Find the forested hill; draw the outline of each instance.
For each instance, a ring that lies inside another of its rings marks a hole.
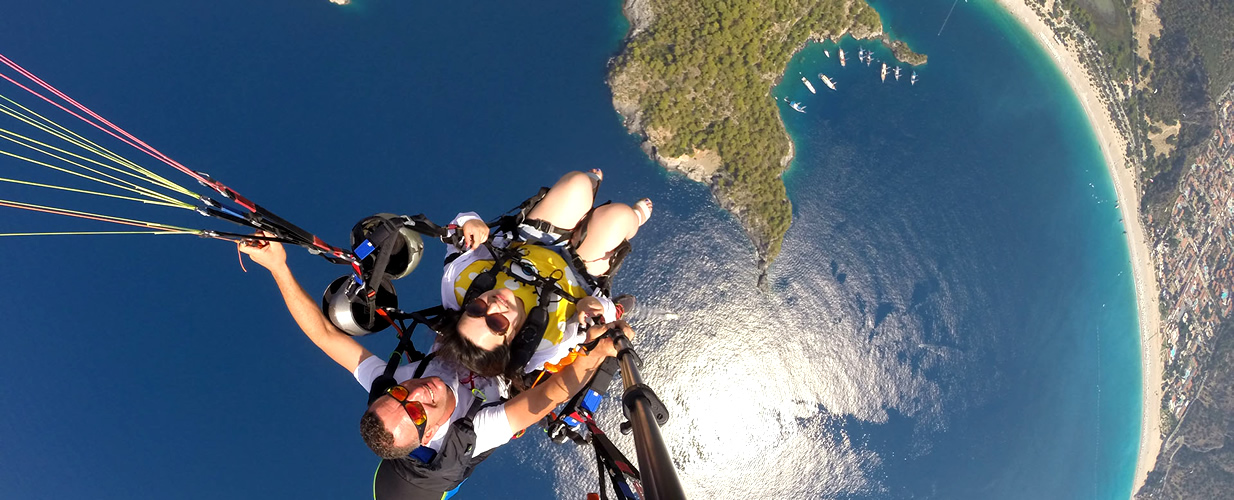
[[[1148,135],[1167,135],[1165,146],[1150,140],[1145,157],[1144,178],[1153,180],[1146,187],[1144,207],[1157,219],[1163,219],[1172,206],[1181,174],[1195,159],[1197,151],[1210,138],[1215,126],[1215,100],[1234,80],[1234,0],[1161,0],[1156,9],[1161,25],[1161,35],[1150,37],[1151,54],[1141,54],[1140,76],[1149,84],[1129,100],[1134,109],[1142,110]]]
[[[694,179],[709,184],[721,204],[738,218],[755,244],[763,272],[780,251],[781,241],[791,222],[791,208],[780,176],[792,157],[792,147],[770,92],[786,70],[790,57],[810,40],[837,39],[847,32],[858,38],[881,38],[904,63],[923,64],[926,58],[883,36],[879,14],[862,0],[733,0],[700,2],[689,0],[627,0],[625,11],[633,27],[623,50],[612,62],[609,78],[617,110],[624,116],[628,129],[645,137],[644,149],[667,167],[679,169]]]

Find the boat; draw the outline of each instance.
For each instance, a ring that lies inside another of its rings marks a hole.
[[[832,90],[836,90],[836,86],[832,80],[824,74],[820,73],[818,76],[821,81],[829,88]]]
[[[796,101],[792,101],[794,102],[790,102],[790,107],[796,111],[797,111],[801,113],[806,113],[805,108],[807,107]]]
[[[914,71],[911,75],[910,80],[910,84],[914,86],[918,79],[918,74]]]
[[[887,75],[887,67],[886,63],[882,63],[881,71],[880,74],[880,78],[884,83]]]
[[[839,49],[838,54],[840,63],[843,68],[846,64],[845,54],[843,50],[844,49]]]
[[[829,51],[825,49],[824,52],[825,56],[829,58],[831,57],[831,56]]]
[[[811,83],[807,78],[803,76],[801,80],[811,93],[814,94],[817,92]]]
[[[894,77],[896,81],[899,81],[901,74],[901,69],[898,65],[894,69]]]

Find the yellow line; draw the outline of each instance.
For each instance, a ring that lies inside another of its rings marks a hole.
[[[99,218],[103,222],[129,223],[141,225],[153,228],[159,228],[182,231],[197,231],[192,229],[169,225],[138,220],[74,210],[40,205],[10,200],[6,200],[0,199],[0,203],[6,203],[18,206],[15,208],[29,208],[59,211],[64,213],[52,213],[52,215],[57,215],[74,216],[74,215]]]
[[[26,161],[33,164],[39,165],[69,174],[88,179],[110,186],[127,191],[143,194],[141,191],[132,189],[112,182],[107,181],[48,163],[36,160],[4,150],[0,150],[0,155],[3,155]],[[163,197],[165,201],[177,202],[177,200],[171,198]]]
[[[83,169],[125,184],[149,196],[168,201],[173,200],[168,196],[151,190],[147,188],[119,178],[114,176],[60,157],[31,145],[6,136],[0,136],[1,138],[77,166]],[[11,135],[15,137],[74,157],[100,166],[119,173],[148,182],[148,180],[131,172],[77,154],[30,138],[5,129],[0,129],[0,133]],[[158,184],[154,184],[159,187],[165,187]]]
[[[0,177],[0,182],[6,182],[67,191],[113,198],[135,201],[147,204],[157,205],[194,210],[195,206],[178,202],[172,203],[125,196],[88,190],[45,184]]]
[[[99,145],[75,132],[1,94],[0,97],[63,132],[61,133],[49,130],[47,126],[42,124],[35,124],[34,120],[19,113],[6,109],[6,113],[59,138],[100,156],[109,159],[129,168],[142,175],[133,177],[140,178],[188,196],[197,197],[194,193],[179,185],[142,167],[134,162]],[[77,141],[67,138],[66,134],[75,137]],[[89,144],[90,148],[82,144]]]

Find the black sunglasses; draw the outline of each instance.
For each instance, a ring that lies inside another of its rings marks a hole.
[[[464,309],[466,314],[471,317],[478,318],[484,318],[488,328],[498,335],[504,336],[511,323],[503,314],[487,314],[489,307],[489,303],[480,298],[477,298],[467,304]]]

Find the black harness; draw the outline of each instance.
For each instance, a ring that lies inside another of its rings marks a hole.
[[[518,248],[496,248],[486,241],[485,246],[494,257],[494,265],[474,278],[468,288],[461,305],[465,305],[484,293],[496,288],[497,274],[504,272],[518,282],[534,287],[537,295],[537,304],[530,310],[523,325],[510,342],[511,355],[509,364],[524,368],[535,352],[546,332],[548,325],[548,310],[555,298],[572,302],[579,300],[563,290],[556,282],[561,276],[562,270],[554,270],[547,276],[541,275],[519,259],[521,255]],[[523,273],[513,271],[515,265],[521,266]],[[522,276],[531,274],[530,278]]]
[[[420,498],[422,493],[438,494],[454,489],[469,477],[477,465],[489,457],[495,449],[473,456],[477,438],[472,419],[485,407],[504,403],[504,398],[487,402],[482,393],[475,396],[465,416],[452,422],[448,429],[445,440],[439,449],[426,460],[420,448],[407,457],[393,460],[383,460],[375,477],[374,490],[376,499]],[[370,405],[386,393],[387,389],[398,383],[393,376],[404,356],[411,362],[419,362],[412,378],[422,378],[427,367],[434,361],[436,353],[423,354],[413,346],[410,340],[412,330],[420,324],[427,324],[429,320],[427,316],[439,314],[442,310],[441,305],[436,307],[405,314],[414,321],[410,329],[400,329],[400,343],[390,357],[383,373],[372,383],[368,401]]]
[[[465,416],[452,422],[447,432],[445,440],[430,460],[425,461],[414,453],[407,457],[394,460],[384,460],[378,468],[388,467],[400,478],[417,489],[441,492],[450,491],[458,486],[471,475],[477,465],[489,457],[494,450],[489,450],[477,455],[473,455],[477,438],[473,424],[473,419],[480,410],[489,405],[483,399],[475,397]],[[423,359],[415,372],[414,378],[421,378],[429,363],[433,361],[434,354],[430,354]],[[500,401],[491,404],[502,404]]]

